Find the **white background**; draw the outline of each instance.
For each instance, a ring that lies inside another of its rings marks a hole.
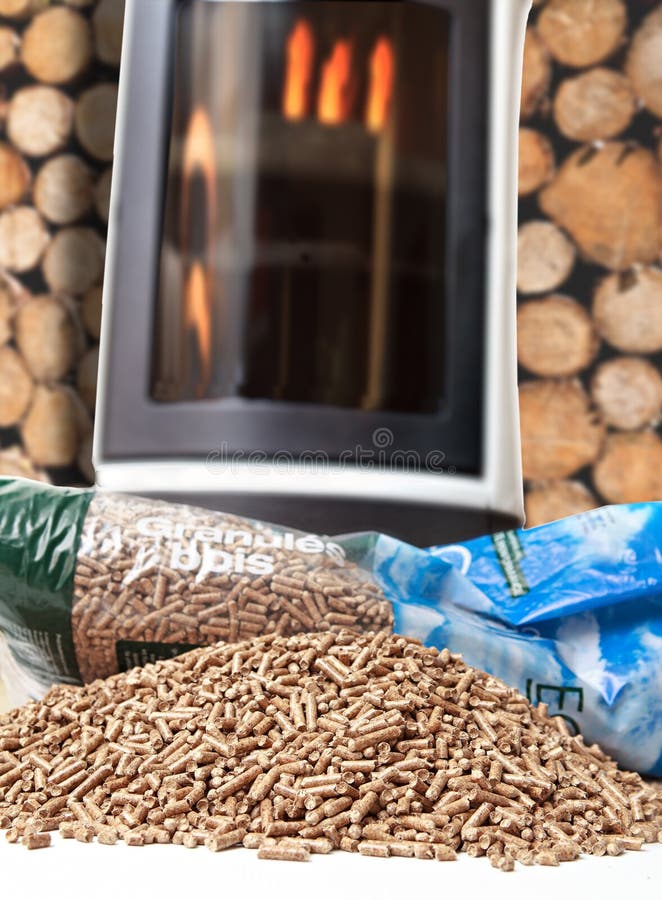
[[[131,849],[121,844],[110,846],[61,841],[57,835],[51,848],[35,851],[8,844],[0,835],[0,899],[5,900],[77,900],[88,897],[97,900],[224,900],[249,898],[259,900],[415,900],[464,900],[506,898],[513,900],[600,900],[613,897],[622,900],[645,900],[662,898],[662,845],[648,845],[640,852],[630,852],[616,858],[585,858],[553,868],[517,866],[512,874],[495,871],[486,859],[472,859],[463,855],[455,862],[444,863],[412,859],[372,859],[341,852],[326,856],[313,856],[307,864],[258,860],[255,851],[236,849],[215,854],[203,848],[191,850],[176,846],[151,846]]]

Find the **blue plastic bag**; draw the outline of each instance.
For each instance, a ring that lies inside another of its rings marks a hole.
[[[511,531],[449,547],[430,548],[431,556],[451,565],[472,584],[446,590],[435,612],[438,622],[426,607],[420,618],[419,638],[436,645],[446,644],[473,665],[485,669],[519,689],[534,702],[547,702],[551,713],[563,715],[572,731],[580,730],[588,741],[595,741],[627,767],[662,776],[662,502],[607,507],[528,530]],[[413,634],[415,614],[408,604],[396,605],[396,630]]]

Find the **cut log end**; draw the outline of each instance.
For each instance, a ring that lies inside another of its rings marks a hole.
[[[560,480],[536,484],[530,487],[525,496],[526,528],[535,527],[573,515],[589,511],[599,505],[597,498],[582,482],[574,480]]]
[[[93,229],[85,227],[73,227],[60,230],[52,240],[45,254],[42,267],[45,280],[52,293],[83,294],[98,282],[102,274],[104,251],[104,244]]]
[[[93,15],[93,24],[96,55],[101,62],[113,66],[119,66],[121,55],[125,0],[99,0]]]
[[[558,62],[571,67],[584,68],[605,60],[621,46],[627,24],[627,9],[623,0],[560,0],[548,0],[542,9],[537,22],[538,31],[549,51]]]
[[[582,306],[572,299],[557,294],[540,300],[529,301],[519,306],[517,324],[518,358],[521,365],[534,374],[546,377],[556,377],[576,375],[586,369],[593,361],[599,348],[599,340],[590,316]]]
[[[114,130],[117,99],[117,85],[109,83],[94,86],[83,93],[77,102],[75,116],[75,129],[77,138],[85,150],[96,160],[103,162],[111,162],[113,157]]]
[[[4,26],[0,26],[0,72],[4,71],[18,62],[20,47],[20,39],[17,33],[11,28]]]
[[[11,272],[20,273],[29,271],[38,265],[49,243],[50,235],[39,213],[31,207],[21,206],[5,210],[0,216],[0,266]]]
[[[35,297],[20,306],[15,318],[16,343],[33,378],[40,382],[47,382],[61,379],[71,371],[83,348],[83,334],[73,314],[73,309],[65,300],[48,296]]]
[[[635,96],[627,78],[618,72],[603,68],[596,68],[576,77],[564,80],[556,93],[553,107],[555,121],[560,132],[571,140],[587,143],[616,137],[628,128],[635,114],[637,106]]]
[[[633,503],[662,498],[662,439],[653,431],[642,432],[614,434],[609,436],[603,455],[594,467],[593,474],[595,487],[609,503]]]
[[[16,350],[8,346],[2,346],[0,350],[0,427],[8,427],[15,426],[21,419],[29,406],[33,393],[34,385],[29,372],[23,360]]]
[[[81,442],[85,435],[81,433],[80,417],[75,396],[70,389],[61,385],[51,387],[39,386],[35,389],[33,399],[28,412],[21,426],[21,434],[24,446],[32,462],[39,466],[57,468],[72,465],[75,461]]]
[[[517,286],[519,291],[524,294],[542,293],[554,290],[564,283],[570,275],[575,264],[576,252],[571,241],[553,223],[540,220],[525,222],[520,228],[518,234],[518,267]]]
[[[8,108],[7,131],[12,144],[24,154],[34,157],[46,156],[63,148],[69,140],[73,129],[74,103],[68,96],[58,89],[44,86],[28,86],[17,91],[12,98]]]
[[[554,152],[550,141],[538,131],[528,128],[520,128],[519,135],[519,149],[518,192],[520,196],[527,196],[538,190],[552,178],[555,166]]]
[[[35,467],[23,450],[19,445],[13,445],[0,450],[0,476],[9,477],[20,477],[42,482],[49,483],[49,479],[46,473],[42,469]]]
[[[23,199],[31,184],[31,174],[29,168],[19,153],[6,144],[0,142],[0,209],[19,203]]]
[[[40,170],[35,181],[33,196],[35,206],[46,219],[57,225],[69,225],[81,218],[91,209],[93,193],[92,175],[87,165],[75,155],[67,154],[49,160]]]
[[[628,357],[620,357],[605,362],[598,367],[592,379],[591,392],[594,402],[606,423],[620,430],[636,430],[658,422],[662,405],[662,377],[655,365],[644,359]]]
[[[524,49],[521,98],[520,103],[520,114],[522,121],[530,118],[537,110],[546,96],[551,82],[552,71],[549,55],[544,45],[533,27],[527,28]]]
[[[572,236],[580,249],[589,260],[612,270],[624,271],[636,263],[649,263],[657,260],[660,250],[660,233],[662,226],[662,179],[655,155],[647,149],[618,142],[610,142],[599,148],[580,148],[563,163],[554,179],[539,195],[540,206],[544,213]]]
[[[0,282],[0,346],[3,346],[13,338],[14,330],[14,319],[16,308],[16,301],[13,292],[9,286]]]
[[[0,15],[11,19],[20,20],[26,19],[45,8],[48,4],[50,0],[0,0]]]
[[[24,33],[21,50],[21,59],[28,72],[38,81],[48,84],[65,84],[79,77],[87,68],[93,56],[91,29],[88,20],[77,12],[64,6],[53,6],[35,17]]]
[[[594,295],[593,316],[599,334],[612,346],[626,353],[653,353],[662,351],[662,271],[655,267],[648,267],[621,275],[610,275],[599,284]]]
[[[520,422],[522,441],[523,474],[526,480],[537,481],[566,478],[597,460],[604,441],[605,427],[592,407],[588,396],[577,380],[545,380],[528,382],[520,386]]]
[[[660,60],[662,56],[662,8],[658,6],[646,18],[632,39],[626,63],[626,70],[637,96],[654,115],[662,118],[662,77],[660,73]]]

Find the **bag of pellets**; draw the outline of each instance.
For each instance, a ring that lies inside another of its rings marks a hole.
[[[82,684],[221,640],[231,642],[273,633],[282,637],[301,632],[333,632],[347,627],[364,633],[393,628],[393,605],[400,597],[430,603],[458,590],[459,573],[425,552],[385,536],[369,533],[330,539],[207,510],[117,494],[51,486],[20,479],[0,478],[0,645],[0,672],[13,705],[41,697],[53,683]]]
[[[81,684],[217,642],[233,642],[271,634],[284,637],[303,632],[377,631],[386,629],[462,655],[469,665],[488,671],[561,717],[571,734],[579,731],[631,768],[662,776],[662,504],[612,507],[527,531],[510,532],[449,547],[421,550],[376,532],[328,538],[198,508],[109,493],[55,487],[18,479],[0,479],[0,672],[13,705],[41,697],[53,683]]]
[[[405,604],[395,616],[395,629],[416,635],[429,644],[450,646],[472,665],[484,669],[517,688],[534,703],[546,703],[551,714],[562,716],[571,734],[581,732],[587,739],[597,742],[622,763],[641,772],[662,776],[662,502],[605,507],[527,530],[510,531],[456,545],[431,548],[432,555],[455,566],[474,588],[455,593],[444,609],[426,604],[420,610]]]

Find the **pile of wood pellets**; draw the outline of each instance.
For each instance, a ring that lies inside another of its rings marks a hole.
[[[550,718],[543,704],[535,708],[500,681],[465,664],[460,657],[384,631],[367,635],[348,631],[287,636],[270,635],[234,644],[220,643],[81,687],[57,686],[43,699],[0,717],[0,823],[10,841],[38,849],[50,845],[51,831],[79,841],[138,846],[162,842],[219,851],[241,845],[257,849],[260,858],[305,861],[311,854],[342,850],[369,856],[453,860],[458,852],[487,857],[495,868],[512,871],[515,863],[550,865],[577,858],[581,852],[616,855],[662,838],[662,800],[637,774],[622,771],[600,750],[569,734],[562,718]]]

